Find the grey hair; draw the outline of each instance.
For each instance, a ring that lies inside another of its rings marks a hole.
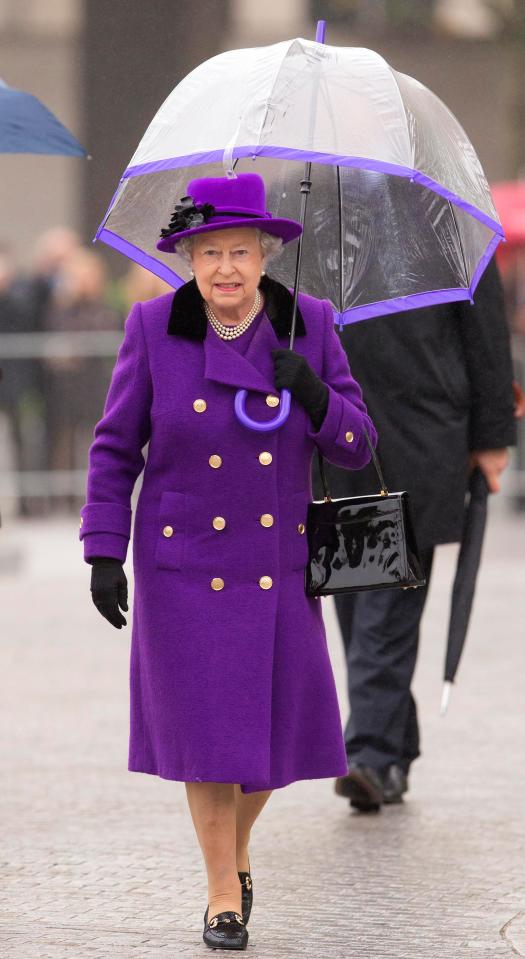
[[[273,259],[281,253],[283,244],[282,238],[275,236],[255,227],[255,232],[259,241],[263,256],[268,260]],[[175,251],[185,259],[189,264],[191,261],[191,257],[196,235],[181,238],[176,244]]]

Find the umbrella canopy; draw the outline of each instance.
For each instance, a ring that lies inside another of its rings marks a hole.
[[[77,140],[47,108],[35,96],[9,87],[0,79],[0,153],[28,153],[56,155],[87,156],[86,152]]]
[[[269,208],[276,216],[300,220],[301,198],[299,187],[305,163],[312,162],[312,188],[305,223],[301,287],[306,293],[330,299],[340,324],[381,314],[445,301],[471,298],[481,274],[503,234],[481,165],[464,131],[445,105],[417,80],[393,70],[381,56],[368,49],[336,47],[300,38],[264,47],[226,52],[204,62],[179,83],[156,114],[128,165],[97,236],[176,286],[189,279],[188,265],[179,255],[156,250],[161,226],[168,222],[174,205],[186,192],[186,185],[193,176],[222,176],[230,170],[260,172],[266,181]],[[295,251],[289,247],[271,267],[275,278],[292,287],[295,276]]]
[[[453,683],[465,643],[480,562],[487,514],[487,504],[489,492],[487,482],[480,469],[476,468],[472,473],[469,484],[469,502],[465,512],[465,519],[461,544],[453,588],[445,666],[444,688],[442,702],[442,713],[446,712],[452,683]]]

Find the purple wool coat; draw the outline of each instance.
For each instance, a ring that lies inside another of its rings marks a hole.
[[[127,320],[102,418],[95,427],[90,453],[86,505],[82,507],[80,532],[86,560],[99,555],[125,560],[131,528],[131,497],[136,479],[145,468],[134,519],[133,558],[135,585],[131,649],[129,769],[174,780],[240,783],[243,792],[277,788],[296,780],[344,775],[347,767],[341,722],[319,599],[307,597],[303,588],[307,543],[304,527],[311,490],[310,465],[316,445],[331,463],[356,470],[371,459],[362,430],[365,423],[374,443],[377,437],[335,329],[330,304],[300,294],[295,347],[329,386],[329,401],[325,420],[317,433],[303,408],[294,400],[285,426],[263,434],[243,427],[233,412],[236,389],[248,388],[247,413],[258,420],[274,418],[274,389],[272,348],[287,347],[292,298],[286,287],[266,277],[260,283],[265,296],[265,311],[244,356],[209,327],[194,280],[172,293],[133,307]]]

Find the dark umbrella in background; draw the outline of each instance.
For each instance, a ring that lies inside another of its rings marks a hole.
[[[469,485],[469,501],[465,511],[464,526],[453,589],[446,656],[444,683],[441,706],[441,715],[446,713],[453,684],[466,639],[480,562],[487,515],[487,504],[489,492],[486,478],[477,466],[471,474]]]
[[[54,155],[87,156],[86,152],[76,139],[50,111],[35,96],[8,86],[0,78],[0,153],[28,153]]]

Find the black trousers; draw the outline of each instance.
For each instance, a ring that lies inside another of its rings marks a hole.
[[[334,599],[346,655],[348,678],[348,692],[351,712],[345,731],[346,751],[351,760],[378,769],[397,763],[407,772],[411,762],[420,755],[419,732],[416,703],[410,689],[416,663],[419,639],[419,627],[426,600],[432,567],[434,549],[428,549],[420,554],[428,585],[414,590],[388,589],[336,595]]]

